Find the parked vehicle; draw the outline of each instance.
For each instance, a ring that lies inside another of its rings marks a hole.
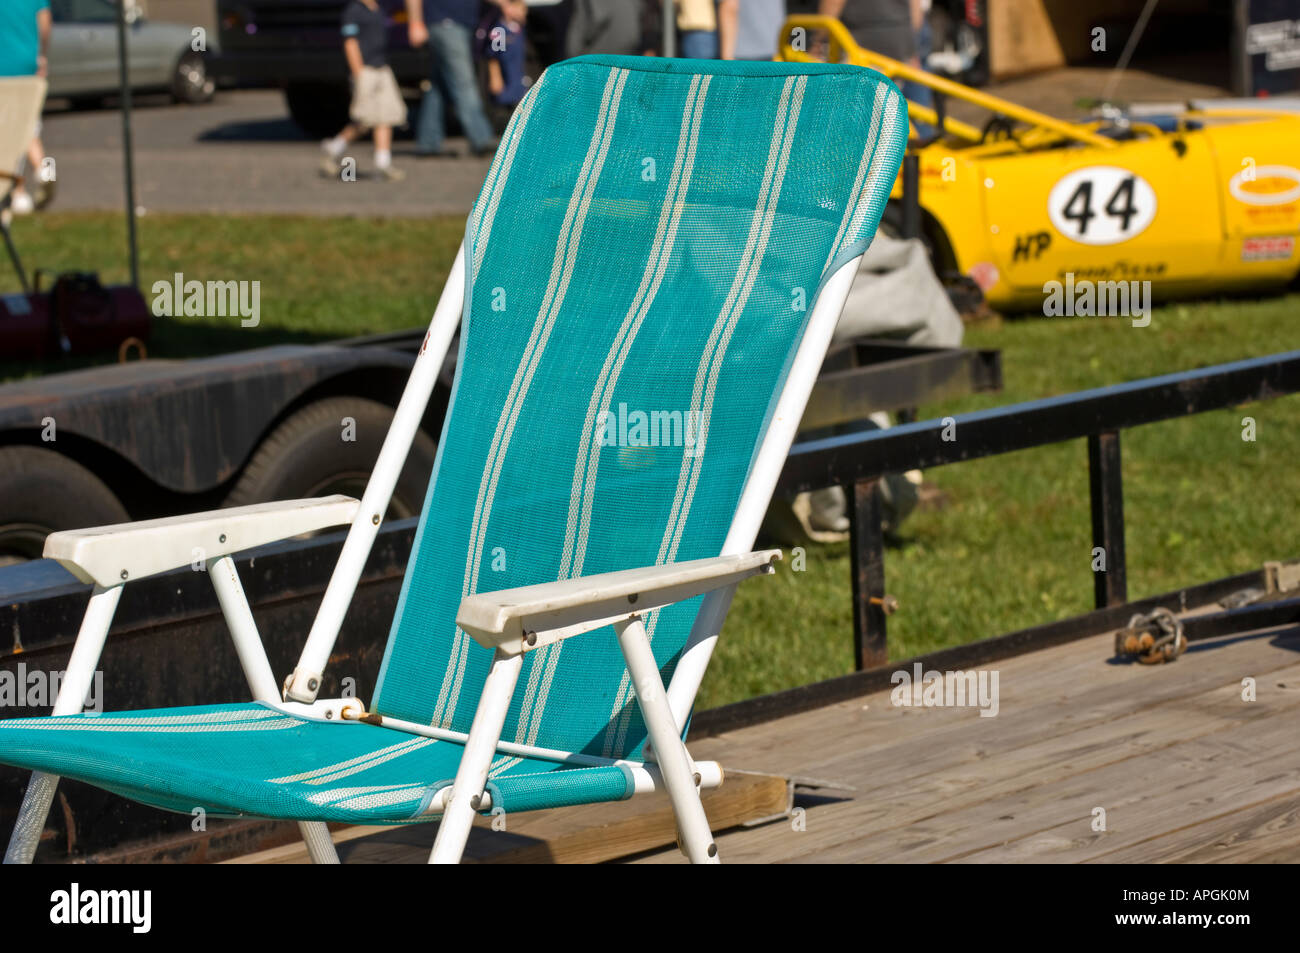
[[[77,104],[92,104],[119,91],[119,59],[116,0],[51,0],[52,28],[49,53],[49,97],[67,97]],[[194,37],[191,26],[145,19],[133,2],[127,7],[129,71],[133,92],[169,92],[178,102],[203,103],[212,99],[216,87],[208,67],[208,52],[194,49]]]
[[[1111,285],[1148,281],[1156,299],[1229,292],[1281,291],[1300,274],[1300,114],[1272,99],[1253,103],[1207,101],[1147,110],[1103,102],[1085,121],[1062,120],[918,70],[857,46],[838,22],[806,15],[786,21],[782,58],[809,61],[813,56],[790,46],[792,28],[829,35],[829,58],[874,68],[897,80],[908,79],[931,87],[940,103],[954,98],[989,112],[981,128],[908,102],[911,119],[944,126],[942,132],[923,140],[914,136],[909,151],[919,159],[921,229],[940,273],[954,271],[975,279],[992,307],[1009,309],[1042,308],[1048,283],[1058,282],[1067,294],[1081,281]],[[886,220],[898,222],[903,184],[899,178]]]
[[[292,119],[311,137],[330,136],[347,123],[350,90],[340,34],[340,16],[347,0],[216,0],[221,54],[214,68],[222,81],[242,86],[281,87]],[[411,49],[407,35],[407,16],[403,0],[378,0],[388,17],[389,62],[402,87],[418,89],[429,78],[428,51]]]

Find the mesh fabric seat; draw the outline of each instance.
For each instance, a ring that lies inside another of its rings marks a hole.
[[[850,66],[581,57],[552,66],[518,106],[466,226],[466,295],[456,385],[371,710],[405,721],[468,732],[492,655],[456,627],[457,607],[470,594],[719,555],[820,290],[833,272],[862,253],[876,229],[908,135],[905,103],[891,83],[871,71]],[[429,796],[453,776],[461,747],[364,725],[317,722],[256,705],[0,722],[0,760],[85,780],[160,807],[307,819],[400,822],[424,817]],[[607,629],[527,654],[501,739],[609,758],[639,758],[647,735],[615,636]],[[510,810],[628,797],[631,784],[620,767],[570,768],[531,758],[501,756],[492,765],[493,803]],[[664,681],[670,679],[700,606],[696,599],[647,614],[645,622]]]
[[[188,813],[199,807],[210,815],[389,824],[432,819],[431,800],[454,776],[463,747],[459,744],[406,734],[357,722],[339,723],[295,717],[264,704],[250,703],[8,721],[2,734],[6,760],[67,777],[74,777],[157,808]],[[626,772],[617,767],[563,768],[552,761],[509,759],[489,782],[494,804],[512,812],[621,799],[631,795]]]

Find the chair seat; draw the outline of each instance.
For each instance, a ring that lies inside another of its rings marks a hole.
[[[464,746],[356,722],[315,721],[288,714],[261,702],[110,713],[0,720],[0,762],[77,779],[151,806],[190,814],[198,807],[211,815],[378,824],[402,824],[436,819],[430,808],[435,792],[452,783]],[[565,767],[548,761],[497,756],[488,780],[494,806],[512,812],[624,799],[633,793],[630,776],[620,767]]]

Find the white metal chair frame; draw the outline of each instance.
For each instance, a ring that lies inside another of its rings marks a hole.
[[[465,743],[455,780],[440,798],[444,811],[429,862],[459,862],[476,812],[491,807],[485,787],[490,763],[498,751],[575,764],[618,764],[630,773],[637,793],[667,789],[676,817],[683,851],[695,863],[719,862],[698,789],[721,784],[721,769],[713,762],[692,762],[681,735],[737,585],[742,578],[768,571],[779,552],[750,553],[859,264],[860,256],[843,264],[824,282],[718,557],[515,589],[506,603],[489,592],[462,601],[457,624],[495,653],[468,735],[370,714],[366,719],[399,730]],[[210,576],[253,698],[304,717],[358,717],[357,700],[317,701],[322,674],[462,314],[465,286],[464,246],[458,252],[361,502],[342,497],[264,504],[49,536],[44,552],[94,587],[52,714],[78,713],[88,692],[125,582],[188,565],[197,549]],[[502,742],[500,737],[525,652],[613,624],[650,737],[651,763],[621,761]],[[346,523],[351,526],[299,660],[280,693],[230,553],[316,529]],[[669,685],[665,689],[639,613],[707,593]],[[59,777],[38,771],[33,773],[4,862],[31,862]],[[311,857],[315,863],[339,862],[325,822],[298,822]],[[628,610],[627,594],[648,595]]]

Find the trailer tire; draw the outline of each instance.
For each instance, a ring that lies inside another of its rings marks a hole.
[[[109,488],[84,466],[52,450],[30,446],[0,447],[0,566],[40,558],[45,536],[51,532],[127,522],[130,518],[125,508]]]
[[[378,402],[358,397],[333,397],[311,403],[286,418],[259,444],[226,500],[230,506],[343,493],[360,499],[393,419],[394,410]],[[422,431],[417,432],[388,509],[387,518],[403,518],[420,514],[436,455],[436,443]]]

